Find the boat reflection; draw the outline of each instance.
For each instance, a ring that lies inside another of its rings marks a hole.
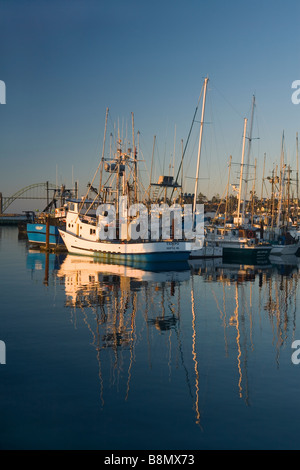
[[[236,365],[238,373],[238,396],[244,399],[246,404],[250,404],[248,376],[248,364],[251,355],[255,350],[255,344],[254,340],[257,330],[264,326],[264,333],[272,332],[272,342],[266,345],[273,349],[277,368],[280,364],[280,355],[286,346],[290,347],[293,340],[296,327],[296,312],[299,276],[299,258],[295,256],[270,257],[270,265],[245,265],[232,263],[214,262],[208,263],[204,260],[189,262],[193,277],[200,276],[211,285],[211,294],[215,301],[216,308],[219,312],[224,334],[225,353],[228,358],[232,349],[232,332],[234,332],[236,359]],[[216,286],[221,283],[222,287],[222,294],[216,292]]]
[[[296,311],[298,291],[299,261],[297,257],[276,257],[267,264],[248,265],[225,262],[221,259],[198,259],[169,265],[162,270],[162,262],[155,265],[127,265],[101,263],[90,258],[67,254],[58,256],[44,253],[28,253],[27,265],[32,269],[45,270],[45,274],[53,269],[53,277],[59,280],[64,290],[64,306],[69,309],[71,322],[77,327],[82,321],[90,333],[98,362],[101,402],[103,407],[107,382],[121,390],[122,383],[124,398],[128,399],[133,373],[133,368],[139,358],[139,367],[148,362],[149,370],[156,366],[162,368],[166,367],[170,378],[175,361],[177,369],[180,360],[197,425],[201,426],[201,405],[205,400],[206,387],[202,378],[209,375],[206,336],[211,334],[214,342],[218,340],[219,360],[234,377],[236,394],[247,406],[251,406],[251,377],[258,373],[257,366],[263,352],[275,359],[275,366],[279,369],[282,353],[290,348],[296,328]]]
[[[101,401],[104,405],[102,363],[101,358],[104,351],[111,352],[111,358],[106,357],[105,361],[113,364],[112,377],[120,376],[127,360],[128,377],[126,391],[126,400],[128,396],[131,373],[137,344],[141,340],[146,324],[148,348],[150,348],[150,334],[149,329],[153,326],[161,332],[167,333],[176,328],[180,315],[179,286],[190,281],[190,268],[187,262],[171,263],[162,270],[162,263],[141,265],[127,265],[102,263],[89,258],[68,254],[57,273],[59,279],[64,281],[66,298],[65,306],[71,309],[73,323],[77,323],[77,313],[81,312],[85,323],[91,333],[96,350],[99,367],[99,377],[101,385]]]

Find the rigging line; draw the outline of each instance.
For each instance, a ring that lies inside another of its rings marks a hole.
[[[198,109],[201,98],[204,88],[204,84],[203,84],[194,114],[192,122],[190,128],[189,132],[184,149],[183,153],[182,154],[181,160],[176,177],[175,182],[177,184],[183,162],[183,161],[187,147],[192,129],[194,124]],[[171,198],[172,198],[174,191],[174,187],[171,194]]]
[[[217,91],[223,98],[227,103],[239,117],[243,119],[244,117],[229,101],[222,92],[218,89],[214,83],[213,81],[213,86]]]
[[[211,153],[212,151],[213,141],[215,144],[215,155],[219,155],[220,153],[217,138],[218,133],[216,132],[216,128],[214,124],[212,127],[211,125]],[[213,123],[217,122],[216,121],[213,109],[214,109],[213,105],[212,94],[209,95],[209,100],[211,104],[209,107],[209,110],[211,117],[210,121]],[[221,186],[223,185],[224,179],[223,181],[224,175],[224,170],[223,173],[221,167],[220,163],[220,159],[218,157],[217,162],[218,160],[218,165],[219,175]],[[211,157],[210,160],[211,162]]]

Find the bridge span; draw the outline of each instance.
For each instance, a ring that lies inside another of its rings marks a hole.
[[[0,215],[4,215],[7,210],[12,203],[17,200],[28,199],[32,199],[36,200],[40,199],[45,201],[49,207],[50,202],[55,198],[57,199],[61,197],[63,193],[66,197],[66,193],[78,197],[78,185],[75,181],[75,187],[71,190],[67,190],[64,185],[60,186],[54,184],[47,181],[43,183],[35,183],[25,187],[21,189],[9,197],[4,197],[0,191]]]

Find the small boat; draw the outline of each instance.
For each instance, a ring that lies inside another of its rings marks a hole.
[[[32,217],[32,221],[26,224],[26,232],[28,240],[30,244],[41,248],[48,247],[51,249],[65,249],[64,243],[60,236],[59,231],[60,228],[65,228],[66,218],[66,202],[67,198],[72,196],[72,190],[66,190],[64,186],[56,190],[52,200],[44,210],[37,216]],[[60,206],[56,207],[57,200],[60,199]]]
[[[271,229],[265,231],[265,235],[264,238],[268,240],[272,247],[271,254],[272,256],[296,255],[300,247],[300,243],[298,237],[296,238],[288,231],[282,232],[284,233],[279,234],[279,230]]]
[[[206,237],[207,241],[215,244],[223,248],[223,259],[235,259],[247,261],[255,263],[264,261],[270,254],[272,247],[269,243],[260,241],[258,230],[247,230],[234,227],[220,226],[208,226],[206,229]]]

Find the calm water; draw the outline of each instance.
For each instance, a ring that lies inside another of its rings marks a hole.
[[[298,425],[300,418],[300,367],[291,363],[292,342],[300,338],[298,311],[299,285],[298,265],[270,265],[259,268],[224,265],[219,262],[196,262],[193,266],[182,265],[173,272],[151,272],[134,268],[97,264],[88,258],[50,255],[48,261],[45,254],[29,250],[25,240],[19,240],[17,228],[3,227],[0,231],[0,338],[6,344],[6,364],[0,365],[0,449],[7,449],[195,450],[200,449],[300,449]]]

